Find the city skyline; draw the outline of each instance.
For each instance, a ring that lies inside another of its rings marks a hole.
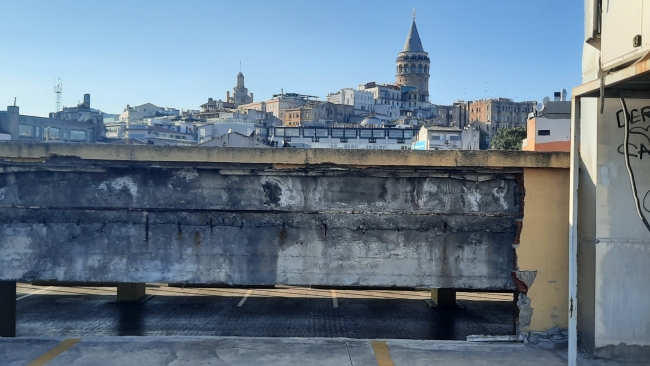
[[[93,96],[93,106],[107,113],[120,113],[127,104],[135,105],[148,102],[161,106],[196,109],[209,98],[224,99],[226,91],[234,87],[241,62],[248,89],[255,94],[255,100],[267,99],[281,91],[318,95],[323,100],[328,93],[368,82],[391,83],[395,81],[395,56],[403,46],[410,25],[413,8],[417,10],[417,21],[422,41],[431,58],[431,103],[449,104],[457,99],[470,100],[503,96],[517,100],[538,100],[562,88],[569,90],[579,83],[581,53],[574,46],[582,42],[582,26],[563,20],[582,17],[581,4],[566,4],[560,1],[525,3],[504,0],[490,6],[476,1],[465,1],[460,4],[414,1],[408,4],[392,2],[373,3],[357,2],[350,4],[335,2],[306,4],[286,1],[256,4],[255,9],[235,4],[192,1],[183,4],[143,2],[127,7],[120,1],[108,4],[42,3],[30,7],[18,1],[10,1],[3,5],[11,12],[3,43],[21,58],[0,58],[0,69],[6,70],[3,85],[0,89],[1,109],[12,104],[15,96],[23,114],[44,115],[55,110],[54,82],[58,77],[63,78],[63,105],[74,106],[86,92]],[[182,8],[188,10],[190,17],[180,16]],[[53,19],[76,19],[72,23]],[[25,27],[18,24],[39,24],[34,27]],[[372,14],[367,20],[359,14]],[[328,26],[337,20],[337,27]]]

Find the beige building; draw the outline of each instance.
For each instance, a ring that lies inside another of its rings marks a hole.
[[[300,126],[316,124],[329,125],[337,123],[350,123],[352,115],[354,117],[354,106],[350,105],[325,102],[311,101],[305,105],[297,108],[287,109],[282,120],[284,126]]]
[[[306,104],[310,97],[298,94],[290,93],[275,94],[272,99],[263,101],[245,104],[238,107],[241,110],[246,110],[250,109],[272,113],[275,118],[284,119],[286,111],[289,109],[297,108]]]
[[[480,129],[486,132],[489,143],[498,129],[502,128],[525,127],[526,129],[528,114],[532,112],[537,102],[533,101],[515,102],[511,99],[507,98],[494,98],[492,99],[485,99],[469,102],[468,108],[469,110],[469,123],[477,122]]]

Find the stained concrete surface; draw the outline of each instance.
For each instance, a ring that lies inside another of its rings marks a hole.
[[[118,160],[82,159],[69,155],[51,156],[43,160],[0,159],[0,280],[15,281],[55,280],[97,282],[178,282],[210,284],[253,285],[396,286],[493,290],[515,290],[512,278],[514,251],[522,205],[522,168],[491,168],[482,164],[461,169],[436,166],[334,166],[330,164],[308,165],[295,169],[277,168],[274,164],[215,162],[125,162]]]
[[[73,366],[92,365],[96,366],[151,365],[218,365],[241,366],[260,365],[277,366],[296,365],[325,366],[337,365],[346,366],[377,366],[378,362],[370,340],[307,338],[249,338],[227,337],[87,337],[55,357],[47,366]],[[556,366],[567,365],[560,352],[531,348],[521,344],[492,344],[440,341],[390,340],[385,340],[392,363],[397,366],[451,365],[456,366],[497,365],[511,365],[524,366],[535,365]],[[19,338],[15,339],[0,339],[0,359],[3,365],[24,365],[36,359],[63,340],[62,338]],[[578,366],[616,366],[621,364],[609,361],[580,358]],[[625,366],[642,366],[641,362]]]

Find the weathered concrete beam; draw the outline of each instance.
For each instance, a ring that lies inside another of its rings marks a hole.
[[[310,285],[403,286],[491,289],[511,289],[512,242],[516,234],[512,217],[468,217],[461,215],[444,216],[369,214],[234,213],[218,212],[151,212],[84,210],[2,209],[0,216],[0,278],[26,281],[45,280],[105,282],[162,282],[223,283],[237,285]]]
[[[211,163],[202,149],[192,149],[197,155],[180,165],[176,156],[165,155],[166,150],[133,150],[131,157],[120,155],[109,161],[111,149],[104,150],[104,160],[98,160],[93,149],[17,144],[20,158],[0,160],[0,279],[146,283],[155,282],[255,285],[391,286],[506,290],[512,289],[513,249],[517,227],[513,224],[521,218],[520,168],[496,169],[485,166],[470,168],[381,165],[358,167],[326,161],[340,155],[311,151],[320,163],[303,165],[299,168],[279,169],[265,162],[265,152],[240,149],[229,159],[229,152],[212,151],[221,162]],[[395,159],[401,155],[366,155],[365,165],[379,158]],[[146,162],[141,154],[158,152],[160,162]],[[289,161],[284,152],[270,160]],[[34,158],[44,151],[48,154],[41,161]],[[182,155],[189,150],[169,150]],[[11,143],[0,148],[15,149]],[[229,163],[236,155],[239,163]]]
[[[58,144],[30,143],[0,142],[0,159],[12,159],[16,161],[43,162],[55,156],[75,157],[86,160],[137,161],[199,163],[271,164],[278,167],[291,168],[320,165],[363,166],[432,167],[488,167],[495,168],[512,167],[521,168],[528,167],[569,168],[569,154],[560,152],[494,151],[429,151],[314,149],[266,149],[217,147],[215,148],[148,145]]]
[[[348,170],[333,176],[325,169],[312,169],[309,176],[286,171],[282,173],[252,170],[149,167],[129,168],[106,166],[100,171],[76,171],[75,167],[44,164],[36,171],[15,172],[0,174],[0,207],[111,209],[123,208],[149,210],[202,210],[245,211],[328,212],[432,214],[505,215],[519,214],[519,188],[514,174],[480,174],[431,170],[417,176],[412,173],[385,169],[380,171]]]

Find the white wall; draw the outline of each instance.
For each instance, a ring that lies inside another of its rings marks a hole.
[[[536,117],[535,122],[536,129],[535,134],[535,140],[537,144],[542,143],[565,141],[570,141],[571,119],[552,119]],[[539,135],[538,130],[550,130],[550,135]]]
[[[591,313],[592,303],[581,304],[579,318],[593,316],[593,322],[589,319],[580,321],[582,334],[589,336],[593,328],[593,340],[586,339],[587,344],[592,344],[598,357],[611,357],[619,345],[630,346],[650,346],[650,231],[643,223],[637,212],[630,176],[622,151],[625,131],[616,116],[621,107],[618,99],[607,99],[605,105],[605,114],[599,115],[597,103],[589,103],[589,109],[584,110],[581,117],[586,128],[581,134],[581,159],[587,168],[595,161],[596,165],[591,174],[580,181],[580,190],[587,192],[581,194],[580,225],[580,242],[581,248],[579,255],[582,265],[580,271],[587,271],[586,275],[581,273],[579,285],[586,296],[580,296],[579,301],[591,301],[589,294],[593,285],[593,313]],[[650,134],[645,129],[650,128],[650,119],[639,118],[630,128],[630,169],[634,175],[641,214],[650,220],[650,150],[646,152],[644,148],[650,148]],[[637,110],[650,105],[650,100],[628,100],[628,108]],[[595,247],[592,260],[589,251]],[[596,132],[591,126],[597,121]],[[595,184],[595,190],[589,188],[590,184]],[[589,275],[596,276],[592,283]]]

